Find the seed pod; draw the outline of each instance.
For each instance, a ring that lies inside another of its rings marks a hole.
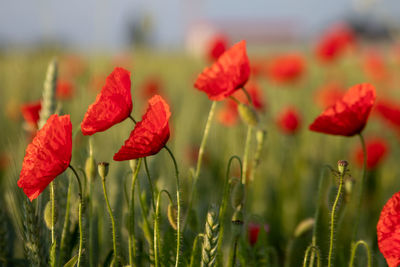
[[[51,215],[52,217],[51,210],[51,203],[52,202],[48,201],[45,207],[44,214],[44,219],[46,226],[50,231],[52,227],[52,220]],[[54,225],[56,224],[57,218],[57,209],[55,209],[54,220]]]
[[[96,171],[96,163],[93,157],[91,156],[90,156],[86,159],[85,166],[85,172],[86,176],[88,179],[89,183],[94,181],[96,177],[97,172]]]
[[[315,222],[314,218],[307,218],[299,223],[296,228],[294,232],[294,237],[297,238],[304,234],[310,230],[314,227],[314,222]]]
[[[239,114],[242,120],[247,124],[251,126],[255,126],[258,125],[259,119],[257,114],[254,109],[250,106],[240,103],[239,102],[238,107]]]
[[[345,160],[339,160],[338,163],[338,170],[341,175],[343,175],[347,170],[348,162]]]
[[[102,162],[98,163],[98,172],[101,178],[104,179],[105,179],[108,173],[109,169],[109,163],[107,162]]]
[[[238,208],[243,202],[245,193],[245,188],[243,184],[239,181],[233,186],[233,188],[231,194],[231,203],[234,209]]]
[[[168,220],[171,226],[174,230],[177,230],[177,206],[170,203],[169,203],[167,211],[167,214]]]

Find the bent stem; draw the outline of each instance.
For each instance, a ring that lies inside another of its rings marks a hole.
[[[160,215],[159,215],[161,195],[163,193],[164,193],[168,196],[171,206],[173,203],[172,198],[170,194],[167,190],[161,190],[158,194],[157,199],[155,215],[154,222],[154,234],[153,236],[154,240],[153,244],[154,248],[154,259],[155,267],[158,267],[159,265],[159,256],[158,250],[159,230],[159,219]]]
[[[198,154],[196,170],[193,178],[192,187],[191,193],[189,197],[188,209],[188,213],[189,215],[193,204],[193,202],[196,196],[196,186],[200,173],[201,166],[204,153],[205,145],[206,145],[210,129],[212,120],[215,112],[215,108],[217,103],[216,101],[213,101],[210,109],[209,112],[204,131]],[[187,222],[186,224],[188,218],[186,218],[183,227],[184,230],[187,224]]]
[[[142,159],[140,158],[139,158],[135,171],[132,176],[131,193],[131,197],[129,213],[129,234],[130,232],[129,241],[129,260],[130,266],[133,266],[134,258],[136,256],[135,237],[134,228],[135,224],[134,211],[134,198],[135,184],[140,168]]]
[[[180,193],[180,189],[179,172],[176,160],[173,154],[169,148],[165,145],[164,147],[168,152],[173,162],[175,169],[176,180],[177,192],[177,241],[177,247],[176,258],[175,267],[179,266],[180,257],[180,253],[181,233],[181,221],[180,223],[181,217],[181,212]]]
[[[333,205],[331,214],[330,223],[330,243],[328,259],[328,267],[330,267],[332,263],[333,251],[334,236],[335,216],[336,210],[341,196],[343,184],[343,179],[345,174],[344,170],[341,174],[340,172],[339,183],[339,185],[337,195]]]
[[[352,245],[351,256],[350,260],[349,267],[353,267],[355,256],[356,251],[359,245],[363,245],[365,247],[367,254],[367,267],[371,267],[371,254],[370,249],[367,243],[363,240],[359,240],[354,244]]]
[[[79,244],[78,255],[77,266],[79,267],[81,262],[82,257],[83,245],[83,236],[82,217],[83,198],[83,194],[81,182],[79,176],[76,171],[72,166],[73,165],[69,165],[69,167],[73,172],[77,180],[79,189],[79,197],[80,201],[78,207],[78,216],[79,234],[80,232],[79,240]]]
[[[311,250],[312,252],[310,261],[310,263],[313,258],[315,253],[317,257],[317,267],[320,267],[320,253],[319,248],[312,244],[308,246],[306,250],[303,262],[303,267],[306,267],[309,253],[310,253]]]
[[[114,218],[111,207],[109,202],[105,184],[105,177],[101,177],[102,179],[102,183],[103,191],[107,207],[109,215],[111,219],[112,227],[113,245],[113,262],[116,263],[118,255],[116,239],[115,218],[114,220]]]
[[[247,174],[248,164],[249,150],[251,141],[251,137],[253,128],[252,126],[248,126],[247,134],[246,138],[244,154],[243,159],[243,169],[242,182],[245,186],[247,183]]]
[[[200,233],[195,237],[193,244],[191,256],[190,261],[189,267],[193,267],[195,263],[195,258],[198,245],[199,240],[200,238],[204,238],[204,234]]]

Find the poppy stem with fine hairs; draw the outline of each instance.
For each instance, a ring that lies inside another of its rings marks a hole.
[[[371,256],[371,252],[369,247],[367,243],[363,240],[360,240],[358,241],[352,245],[351,256],[350,260],[349,267],[353,267],[354,265],[355,256],[357,248],[361,245],[365,247],[367,255],[367,267],[371,267],[371,261],[372,263]]]
[[[174,164],[176,177],[177,195],[177,223],[176,221],[177,228],[177,247],[176,258],[175,267],[179,266],[180,257],[180,253],[181,233],[181,210],[180,189],[179,172],[177,163],[175,158],[171,150],[165,145],[164,148],[166,149],[170,156]]]
[[[78,216],[79,234],[80,232],[79,239],[79,245],[78,254],[77,267],[79,267],[81,262],[83,246],[83,236],[82,217],[83,195],[81,182],[79,176],[76,171],[73,167],[72,165],[67,166],[72,170],[77,180],[79,189],[79,196],[80,200],[78,208]]]

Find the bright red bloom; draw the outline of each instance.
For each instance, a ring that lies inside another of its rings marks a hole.
[[[18,182],[18,186],[21,188],[31,201],[39,196],[39,195],[47,186],[51,182],[60,174],[64,172],[69,165],[71,160],[72,150],[72,127],[69,115],[59,116],[57,114],[50,116],[46,123],[37,133],[32,142],[28,145],[22,166],[22,168]]]
[[[161,96],[155,95],[148,101],[149,105],[146,112],[143,116],[141,121],[136,124],[128,139],[125,142],[125,143],[114,156],[114,160],[121,161],[135,159],[145,157],[156,154],[164,147],[170,136],[169,121],[171,113],[168,105]]]
[[[338,58],[344,51],[351,47],[355,44],[356,38],[354,32],[347,26],[343,24],[339,25],[336,25],[327,31],[322,37],[317,45],[316,50],[317,57],[323,62],[331,62]]]
[[[351,136],[358,134],[363,130],[367,122],[368,118],[376,97],[375,88],[371,85],[367,83],[359,84],[352,87],[348,90],[341,100],[337,101],[334,105],[328,108],[320,115],[316,118],[314,122],[310,125],[309,129],[313,131],[334,135]]]
[[[248,226],[248,239],[251,246],[253,246],[257,243],[258,237],[260,230],[260,225],[258,224],[253,223],[249,223]]]
[[[335,82],[330,82],[321,87],[316,93],[315,98],[316,102],[323,108],[327,108],[333,105],[338,101],[342,99],[345,93],[345,91],[341,85]]]
[[[217,115],[217,120],[222,124],[229,127],[229,126],[233,126],[237,124],[238,120],[239,114],[238,115],[237,103],[230,99],[228,99],[224,102],[224,106],[220,109],[218,110]]]
[[[37,102],[33,102],[27,103],[21,106],[21,112],[24,119],[27,123],[36,127],[37,128],[38,121],[40,117],[39,118],[39,113],[41,109],[41,102],[39,101],[35,101]]]
[[[219,34],[219,35],[214,36],[210,41],[208,45],[208,58],[210,61],[214,61],[218,59],[226,50],[228,46],[228,38],[224,35]]]
[[[383,160],[386,155],[388,151],[388,147],[387,143],[384,139],[380,138],[372,138],[374,139],[370,139],[366,140],[367,159],[366,166],[369,169],[373,169],[377,167],[379,163]],[[362,147],[358,147],[354,154],[355,161],[359,167],[363,167],[363,158],[364,160]]]
[[[70,99],[73,97],[75,89],[74,90],[74,86],[70,81],[66,80],[60,80],[57,82],[56,95],[58,97],[56,98],[65,100]]]
[[[81,130],[84,135],[91,135],[95,133],[104,131],[116,124],[121,122],[129,116],[132,110],[131,87],[130,72],[122,68],[115,68],[113,72],[106,78],[106,84],[98,95],[95,102],[90,105],[81,124]]]
[[[246,51],[246,42],[243,40],[232,47],[219,57],[217,61],[210,67],[206,67],[198,77],[194,85],[198,90],[203,91],[207,94],[210,100],[220,101],[231,95],[233,93],[238,89],[244,86],[249,78],[250,74],[250,66]]]
[[[396,267],[400,265],[400,192],[397,192],[389,199],[383,208],[381,212],[379,220],[377,226],[377,232],[378,246],[381,252],[385,258],[389,267]]]
[[[296,108],[292,107],[288,107],[290,108],[285,109],[278,117],[277,123],[281,131],[286,134],[294,134],[298,131],[301,126],[301,118],[299,113]]]
[[[291,53],[293,54],[287,54],[279,56],[275,58],[271,61],[267,71],[268,77],[272,80],[279,83],[284,83],[293,82],[299,79],[305,70],[305,61],[303,57],[299,54]]]
[[[399,130],[400,128],[400,105],[388,101],[386,100],[384,101],[380,100],[382,101],[378,101],[376,106],[376,110],[381,117],[392,126]]]

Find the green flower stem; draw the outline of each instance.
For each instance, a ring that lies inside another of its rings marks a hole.
[[[188,209],[188,213],[186,214],[190,214],[191,209],[196,196],[196,185],[200,174],[201,166],[205,148],[210,130],[212,120],[214,116],[215,110],[217,103],[217,101],[213,101],[209,112],[204,131],[198,154],[197,164],[195,172],[193,179],[191,193],[189,197]],[[188,216],[187,216],[183,225],[183,229],[185,229],[187,223]]]
[[[190,263],[189,267],[194,267],[195,261],[196,261],[195,258],[198,245],[199,240],[200,238],[204,238],[204,234],[201,233],[197,235],[194,240],[192,250],[190,261]]]
[[[129,235],[130,233],[129,240],[129,262],[130,266],[135,266],[133,265],[134,261],[134,257],[136,256],[135,237],[134,228],[135,224],[135,220],[134,215],[135,217],[134,210],[135,206],[134,202],[134,198],[135,184],[140,168],[142,159],[140,158],[137,163],[135,171],[132,176],[131,193],[131,198],[129,212]]]
[[[250,95],[246,89],[244,88],[246,87],[242,87],[241,89],[245,94],[248,100],[250,105],[252,104],[252,99]]]
[[[320,253],[319,248],[313,245],[309,245],[306,250],[303,262],[303,267],[306,267],[307,265],[308,256],[311,250],[314,253],[316,253],[317,259],[317,267],[320,267],[320,261],[321,263],[320,257]],[[313,257],[312,255],[311,257]],[[310,260],[311,262],[311,259]]]
[[[51,211],[51,235],[52,245],[55,241],[55,187],[54,182],[51,182],[50,185],[50,193]]]
[[[253,128],[252,126],[248,126],[247,134],[246,138],[244,154],[243,159],[243,169],[242,182],[245,186],[247,183],[247,177],[248,161],[250,145],[251,141],[251,137]]]
[[[361,240],[358,241],[352,245],[351,256],[350,260],[349,267],[353,267],[355,258],[356,251],[359,245],[363,245],[365,247],[367,254],[367,267],[371,267],[371,261],[372,263],[371,257],[371,253],[370,249],[368,245],[365,241]]]
[[[111,219],[112,227],[113,246],[113,262],[116,263],[118,256],[117,246],[116,239],[116,232],[115,221],[110,204],[108,198],[105,182],[105,177],[101,177],[102,179],[102,183],[103,191],[107,207],[109,215]]]
[[[71,182],[69,179],[68,187],[66,203],[65,215],[63,227],[61,236],[60,247],[59,262],[60,262],[65,259],[64,258],[66,251],[66,243],[65,245],[67,234],[68,236],[69,222],[70,222],[69,217],[70,209],[71,189]]]
[[[142,229],[145,237],[149,244],[149,248],[153,248],[153,238],[151,235],[151,229],[147,214],[148,214],[148,209],[145,208],[146,205],[143,200],[141,196],[140,181],[139,179],[137,182],[139,201],[142,217],[144,224]]]
[[[236,159],[240,165],[240,169],[241,175],[240,180],[242,177],[242,163],[240,157],[239,157],[235,155],[229,159],[227,169],[224,185],[224,190],[223,194],[222,201],[219,212],[219,218],[220,226],[217,249],[217,255],[221,255],[221,253],[224,231],[224,223],[226,214],[227,204],[229,196],[230,180],[230,171],[231,165],[234,159]]]
[[[333,251],[334,235],[335,219],[335,215],[337,207],[338,206],[341,195],[342,194],[343,180],[345,174],[344,170],[342,174],[341,172],[339,179],[339,185],[337,194],[336,198],[332,207],[330,222],[330,243],[328,259],[328,267],[331,267],[332,263]]]
[[[177,247],[175,267],[179,266],[180,256],[181,244],[180,246],[181,240],[181,210],[180,189],[179,172],[176,160],[173,154],[170,149],[166,146],[163,147],[168,151],[168,152],[174,164],[176,177],[177,195]]]
[[[81,182],[79,176],[74,168],[70,165],[69,166],[69,167],[73,172],[77,180],[79,189],[79,195],[80,201],[78,207],[78,216],[79,234],[80,232],[79,240],[78,259],[77,263],[77,267],[79,267],[81,262],[83,247],[83,234],[82,219],[82,215],[83,197],[82,193],[83,194]]]
[[[153,239],[154,237],[154,242],[153,247],[154,245],[154,251],[155,267],[157,267],[159,266],[159,262],[158,243],[160,234],[159,233],[159,219],[160,215],[159,215],[161,195],[163,193],[165,193],[168,197],[171,204],[173,203],[171,196],[167,190],[161,190],[158,194],[157,199],[155,216],[154,221],[154,232]]]
[[[363,191],[364,183],[366,174],[366,170],[367,154],[366,147],[363,135],[360,132],[359,136],[363,152],[363,162],[362,175],[361,177],[358,196],[356,201],[357,201],[355,213],[353,233],[352,241],[352,245],[354,245],[354,240],[356,240],[357,236],[358,227],[360,218],[361,209],[362,205]]]
[[[235,265],[236,267],[236,260],[237,250],[239,235],[237,235],[234,239],[233,246],[231,246],[230,256],[229,259],[228,266],[234,267]]]
[[[152,203],[153,211],[154,213],[156,209],[155,204],[154,189],[150,174],[148,167],[147,160],[146,156],[144,159],[145,167],[146,174],[150,188],[151,193],[151,197],[152,201],[151,201]]]

